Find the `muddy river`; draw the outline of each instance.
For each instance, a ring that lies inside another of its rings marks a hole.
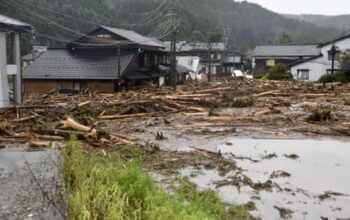
[[[332,139],[306,139],[294,134],[291,139],[259,139],[221,136],[189,135],[185,132],[174,135],[166,131],[167,140],[155,141],[163,148],[182,151],[187,151],[194,147],[200,147],[215,152],[220,152],[225,157],[235,160],[241,171],[233,171],[225,176],[220,176],[218,170],[200,170],[189,167],[181,171],[182,175],[188,177],[201,188],[211,188],[217,190],[224,201],[242,204],[253,202],[257,209],[251,212],[254,216],[263,219],[280,219],[284,217],[290,219],[350,219],[350,142]],[[264,183],[271,181],[271,189],[254,189],[248,185],[244,186],[230,185],[230,180],[234,180],[238,176],[246,176],[255,183]],[[217,184],[218,182],[225,183],[225,180],[228,184]]]
[[[257,210],[251,213],[255,216],[264,219],[280,219],[279,209],[286,209],[290,211],[289,218],[296,219],[321,219],[321,217],[331,219],[346,219],[350,217],[350,143],[331,140],[267,140],[245,139],[232,139],[231,141],[217,146],[217,149],[221,151],[223,155],[230,155],[234,154],[237,165],[243,169],[243,174],[247,176],[255,182],[265,182],[270,179],[272,174],[286,173],[286,176],[275,176],[272,181],[279,186],[274,187],[272,191],[260,191],[254,190],[249,187],[244,187],[239,190],[233,186],[226,186],[217,188],[222,198],[228,202],[232,202],[245,203],[251,201],[255,203]],[[216,171],[203,171],[197,176],[190,179],[201,187],[215,187],[214,182],[231,176],[220,177]],[[191,169],[183,170],[184,175],[191,176]],[[266,159],[269,154],[272,158]],[[327,195],[327,199],[322,197]]]

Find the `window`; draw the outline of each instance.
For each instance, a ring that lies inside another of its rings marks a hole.
[[[338,51],[339,52],[336,52],[335,56],[335,60],[338,61],[340,60],[340,55],[342,54]],[[331,61],[332,59],[332,55],[331,51],[328,51],[328,60]]]
[[[159,58],[157,54],[155,54],[154,57],[154,64],[157,65],[159,64]]]
[[[150,58],[148,54],[144,54],[144,66],[149,66],[150,64]]]
[[[297,79],[300,80],[309,80],[309,69],[298,69],[297,74]]]
[[[189,59],[188,62],[188,66],[192,66],[193,64],[193,59]]]
[[[111,38],[113,37],[109,34],[97,34],[96,37],[99,38]]]
[[[78,91],[82,90],[81,89],[80,82],[76,81],[73,83],[73,90]]]
[[[63,81],[59,81],[58,84],[58,90],[63,90],[64,88],[64,82]]]

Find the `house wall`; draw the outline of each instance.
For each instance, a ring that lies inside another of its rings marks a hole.
[[[200,58],[195,56],[177,56],[176,58],[178,64],[183,66],[193,71],[194,72],[190,72],[189,75],[191,79],[195,79],[199,80],[203,77],[201,76],[203,75],[199,74],[200,68]]]
[[[309,70],[309,80],[307,81],[318,81],[322,75],[324,75],[327,71],[328,67],[329,66],[321,63],[324,61],[324,57],[321,57],[307,62],[296,65],[291,68],[291,72],[293,76],[293,78],[297,80],[298,78],[298,70]]]
[[[24,80],[23,86],[24,88],[24,92],[25,94],[36,93],[46,93],[50,91],[50,90],[57,89],[58,86],[57,81],[53,80],[44,80],[46,81],[40,80]]]
[[[87,88],[91,91],[95,91],[101,93],[114,93],[116,91],[115,88],[115,84],[117,84],[113,81],[88,81],[87,84]]]
[[[277,64],[282,64],[289,65],[294,63],[301,59],[302,58],[294,57],[283,58],[273,57],[269,58],[265,57],[267,58],[253,58],[252,64],[254,69],[256,73],[265,73],[269,71],[269,69]],[[306,59],[309,57],[305,57],[302,59]]]
[[[321,52],[323,56],[319,58],[306,62],[296,65],[291,68],[291,72],[293,75],[294,79],[297,79],[297,76],[298,70],[309,70],[309,80],[307,81],[318,81],[322,75],[326,74],[332,67],[332,61],[328,59],[328,51],[330,51],[333,45],[329,44],[321,48]],[[350,49],[350,38],[348,38],[341,41],[335,43],[335,45],[339,48],[341,52],[345,52],[345,51]],[[340,63],[337,61],[335,61],[335,69],[339,69]]]
[[[65,80],[66,81],[58,80],[24,80],[24,93],[26,94],[37,93],[47,93],[52,90],[57,89],[57,90],[61,89],[66,90],[74,90],[74,81],[69,81]],[[80,82],[86,85],[86,88],[90,90],[91,91],[95,91],[101,93],[114,93],[115,91],[115,82],[111,80],[109,81],[75,81],[76,82]]]

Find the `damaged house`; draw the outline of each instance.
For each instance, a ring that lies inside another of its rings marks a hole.
[[[180,42],[178,47],[177,56],[182,57],[198,57],[200,58],[200,62],[199,67],[201,73],[208,73],[209,71],[209,61],[211,61],[211,74],[215,75],[223,73],[223,58],[225,51],[225,46],[223,42],[212,42],[211,45],[211,49],[209,48],[209,44],[200,42],[201,43],[196,43]],[[210,56],[212,57],[209,57],[209,52],[211,51]]]
[[[168,54],[164,49],[164,45],[159,41],[155,39],[143,36],[133,31],[101,26],[85,36],[67,45],[66,48],[58,49],[50,49],[41,53],[29,67],[23,72],[24,90],[25,93],[44,93],[54,90],[69,90],[82,91],[86,89],[104,93],[112,93],[117,91],[121,88],[130,89],[135,89],[140,87],[146,83],[153,83],[160,86],[165,83],[167,76],[167,71],[159,67],[162,65],[168,65]]]

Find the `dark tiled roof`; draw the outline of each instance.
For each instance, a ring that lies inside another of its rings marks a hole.
[[[319,44],[318,47],[322,47],[326,46],[330,44],[334,44],[340,41],[344,40],[348,38],[350,38],[350,35],[348,34],[343,36],[342,36],[336,39],[334,39],[330,41],[323,43]]]
[[[137,33],[133,31],[122,29],[104,26],[101,26],[101,29],[102,28],[117,35],[129,40],[130,41],[140,45],[155,47],[163,48],[165,47],[162,42],[156,39],[144,36]]]
[[[6,16],[4,15],[0,14],[0,30],[2,29],[7,30],[20,31],[18,32],[28,31],[32,29],[32,26],[28,24]]]
[[[318,45],[278,45],[274,46],[272,45],[270,46],[257,46],[254,50],[252,54],[253,56],[258,57],[293,57],[308,56],[313,57],[311,56],[316,56],[320,54],[320,52],[317,46]]]
[[[118,62],[117,53],[112,50],[97,50],[89,51],[85,50],[71,51],[67,49],[54,49],[43,53],[39,58],[24,71],[23,76],[24,79],[70,79],[105,80],[118,79]],[[126,69],[136,54],[136,51],[122,52],[121,61],[121,73],[123,73]]]

